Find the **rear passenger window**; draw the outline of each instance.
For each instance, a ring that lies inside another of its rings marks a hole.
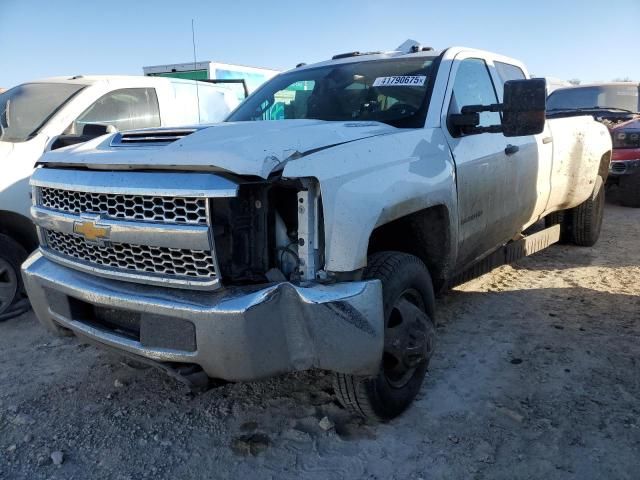
[[[112,91],[99,99],[82,114],[76,121],[76,132],[81,133],[85,124],[96,123],[113,125],[120,131],[139,128],[156,127],[161,126],[157,96],[154,88],[130,88]]]
[[[463,60],[460,64],[456,74],[452,95],[449,107],[449,114],[457,113],[461,113],[461,107],[469,105],[489,105],[498,103],[495,90],[485,61],[481,59],[471,58]],[[484,127],[492,125],[499,125],[501,122],[500,114],[496,112],[481,112],[479,126]]]
[[[526,79],[524,72],[518,67],[514,65],[496,61],[494,63],[497,72],[503,84],[507,81],[512,80],[519,80]]]

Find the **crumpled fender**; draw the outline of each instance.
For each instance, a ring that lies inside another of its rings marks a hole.
[[[445,205],[450,213],[452,240],[451,252],[457,251],[452,239],[457,238],[457,217],[454,163],[440,128],[430,129],[409,129],[390,135],[372,137],[362,141],[349,143],[318,152],[301,159],[289,161],[284,167],[283,177],[315,177],[320,183],[324,216],[326,269],[330,271],[345,272],[357,270],[365,266],[370,235],[374,228],[414,212],[436,205]]]

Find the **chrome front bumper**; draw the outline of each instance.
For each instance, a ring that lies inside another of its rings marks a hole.
[[[54,263],[36,252],[23,265],[23,276],[32,305],[40,321],[51,330],[60,332],[62,326],[78,335],[125,352],[158,362],[172,362],[198,364],[210,377],[234,381],[247,381],[289,372],[316,368],[351,374],[375,375],[382,357],[383,345],[383,315],[381,283],[375,280],[303,287],[286,282],[265,285],[222,289],[214,292],[184,290],[137,284],[98,277]],[[138,336],[125,333],[98,319],[97,311],[109,311],[111,315],[130,317],[139,330]]]

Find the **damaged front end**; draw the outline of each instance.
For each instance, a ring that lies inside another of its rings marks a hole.
[[[216,247],[220,272],[223,284],[238,285],[280,281],[290,281],[296,283],[316,280],[324,262],[322,205],[318,183],[315,179],[296,179],[284,180],[279,178],[274,180],[258,180],[239,183],[238,196],[231,198],[213,199],[211,208],[214,240]]]
[[[339,282],[323,274],[324,257],[323,210],[319,183],[313,178],[285,179],[276,174],[267,179],[218,173],[92,171],[64,168],[39,168],[34,177],[34,216],[41,240],[41,248],[23,265],[23,276],[33,307],[42,323],[57,332],[69,330],[86,339],[166,366],[184,364],[201,368],[208,377],[237,381],[261,378],[286,372],[316,368],[361,375],[376,374],[383,347],[382,295],[379,280]]]

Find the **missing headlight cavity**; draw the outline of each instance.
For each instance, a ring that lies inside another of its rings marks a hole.
[[[299,264],[298,271],[301,279],[309,281],[315,279],[318,264],[318,252],[320,241],[319,237],[320,231],[318,224],[320,216],[320,192],[315,182],[307,182],[304,189],[298,192],[297,196],[298,202],[298,250]]]
[[[323,235],[320,191],[314,179],[279,180],[247,182],[240,184],[238,197],[214,199],[211,208],[213,219],[215,244],[219,268],[223,283],[227,285],[239,285],[281,280],[297,281],[313,279],[322,261],[320,253]]]

